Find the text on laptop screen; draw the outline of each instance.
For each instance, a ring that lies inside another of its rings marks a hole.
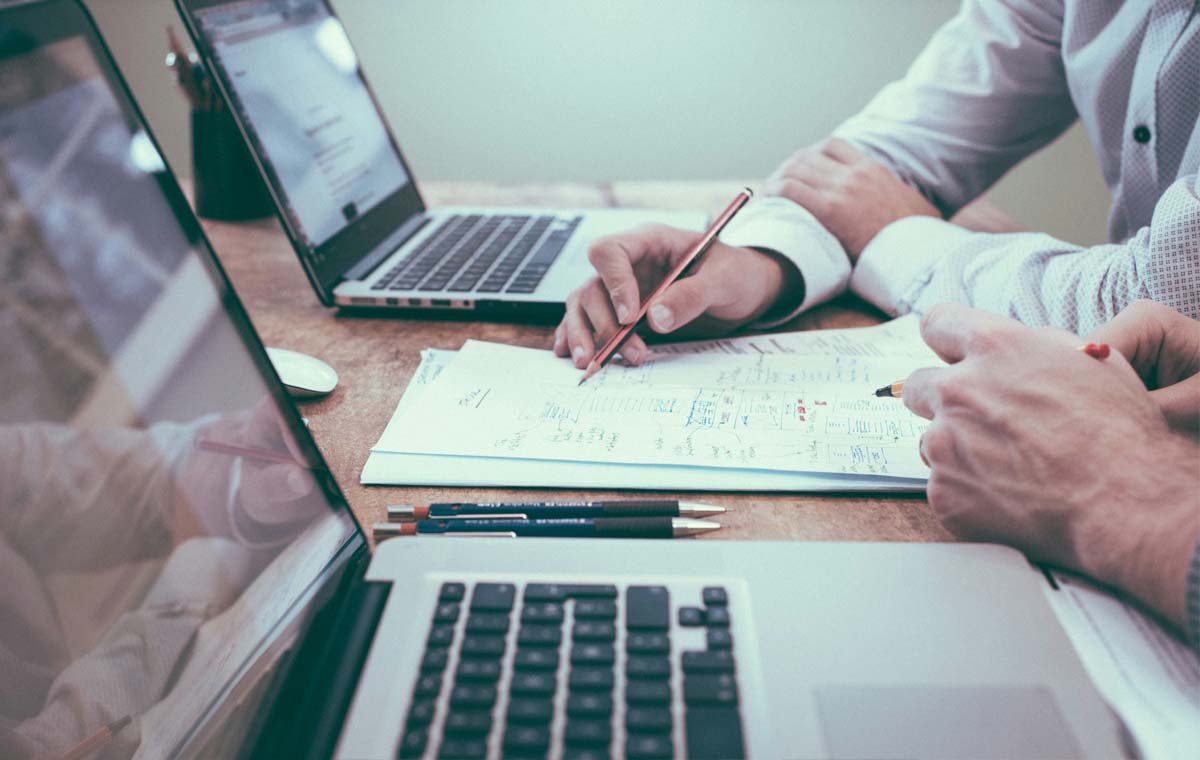
[[[261,0],[228,4],[196,12],[197,18],[216,58],[231,85],[246,128],[286,197],[282,199],[292,227],[297,230],[310,250],[323,244],[346,226],[408,183],[408,176],[359,71],[356,56],[342,26],[321,0]]]
[[[33,11],[0,11],[0,354],[0,638],[0,757],[60,757],[112,722],[118,728],[95,758],[172,757],[181,745],[204,742],[204,756],[230,757],[245,732],[228,721],[253,714],[282,625],[293,618],[356,532],[299,421],[267,378],[251,333],[209,261],[200,238],[155,149],[89,38],[86,19],[69,4],[53,24],[78,30],[55,35],[38,26]]]

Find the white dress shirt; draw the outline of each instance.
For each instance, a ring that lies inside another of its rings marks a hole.
[[[933,217],[911,217],[890,224],[867,246],[853,271],[840,245],[805,209],[783,198],[764,198],[744,210],[721,238],[729,244],[775,250],[795,263],[805,279],[802,311],[849,288],[890,315],[922,311],[939,302],[957,301],[1011,316],[1030,324],[1055,324],[1083,334],[1105,322],[1134,300],[1147,297],[1200,318],[1200,3],[1189,0],[1012,0],[965,0],[959,14],[937,32],[903,79],[884,88],[863,111],[846,122],[834,133],[885,165],[949,216],[980,195],[1016,163],[1050,142],[1080,118],[1095,150],[1113,201],[1109,217],[1109,244],[1083,248],[1040,233],[991,234],[972,232]]]

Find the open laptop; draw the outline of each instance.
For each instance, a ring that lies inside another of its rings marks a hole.
[[[298,415],[88,16],[74,0],[0,1],[0,378],[0,708],[0,756],[120,758],[669,757],[1113,757],[1121,753],[1119,726],[1098,698],[1044,598],[1042,575],[1015,552],[997,546],[739,542],[416,538],[385,541],[373,558],[337,484]]]
[[[480,316],[496,313],[531,316],[560,314],[567,295],[593,274],[586,257],[589,244],[598,237],[653,221],[699,230],[705,223],[703,214],[652,210],[448,207],[426,208],[412,175],[366,81],[342,25],[325,0],[175,0],[191,34],[238,123],[272,195],[281,220],[319,298],[325,305],[393,309],[473,309]]]

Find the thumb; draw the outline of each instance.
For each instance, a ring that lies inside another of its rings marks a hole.
[[[688,324],[704,313],[712,304],[719,290],[719,283],[715,282],[711,274],[702,269],[698,274],[677,281],[652,303],[647,313],[649,324],[656,332],[665,333],[676,330]]]
[[[1172,429],[1193,435],[1200,433],[1200,375],[1195,375],[1186,380],[1151,392],[1151,396],[1158,406]]]
[[[295,518],[294,510],[278,508],[305,497],[315,489],[315,483],[310,473],[296,465],[284,464],[274,464],[263,467],[244,467],[239,492],[239,501],[248,514],[260,523],[271,523],[286,522]]]

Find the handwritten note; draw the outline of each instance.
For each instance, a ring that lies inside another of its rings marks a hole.
[[[897,402],[871,398],[870,389],[903,377],[929,360],[894,356],[854,355],[852,344],[819,355],[660,352],[640,368],[611,366],[580,388],[580,373],[571,364],[544,351],[471,341],[426,386],[418,404],[403,405],[374,449],[381,452],[693,466],[925,478],[927,471],[916,454],[916,441],[926,425]]]

